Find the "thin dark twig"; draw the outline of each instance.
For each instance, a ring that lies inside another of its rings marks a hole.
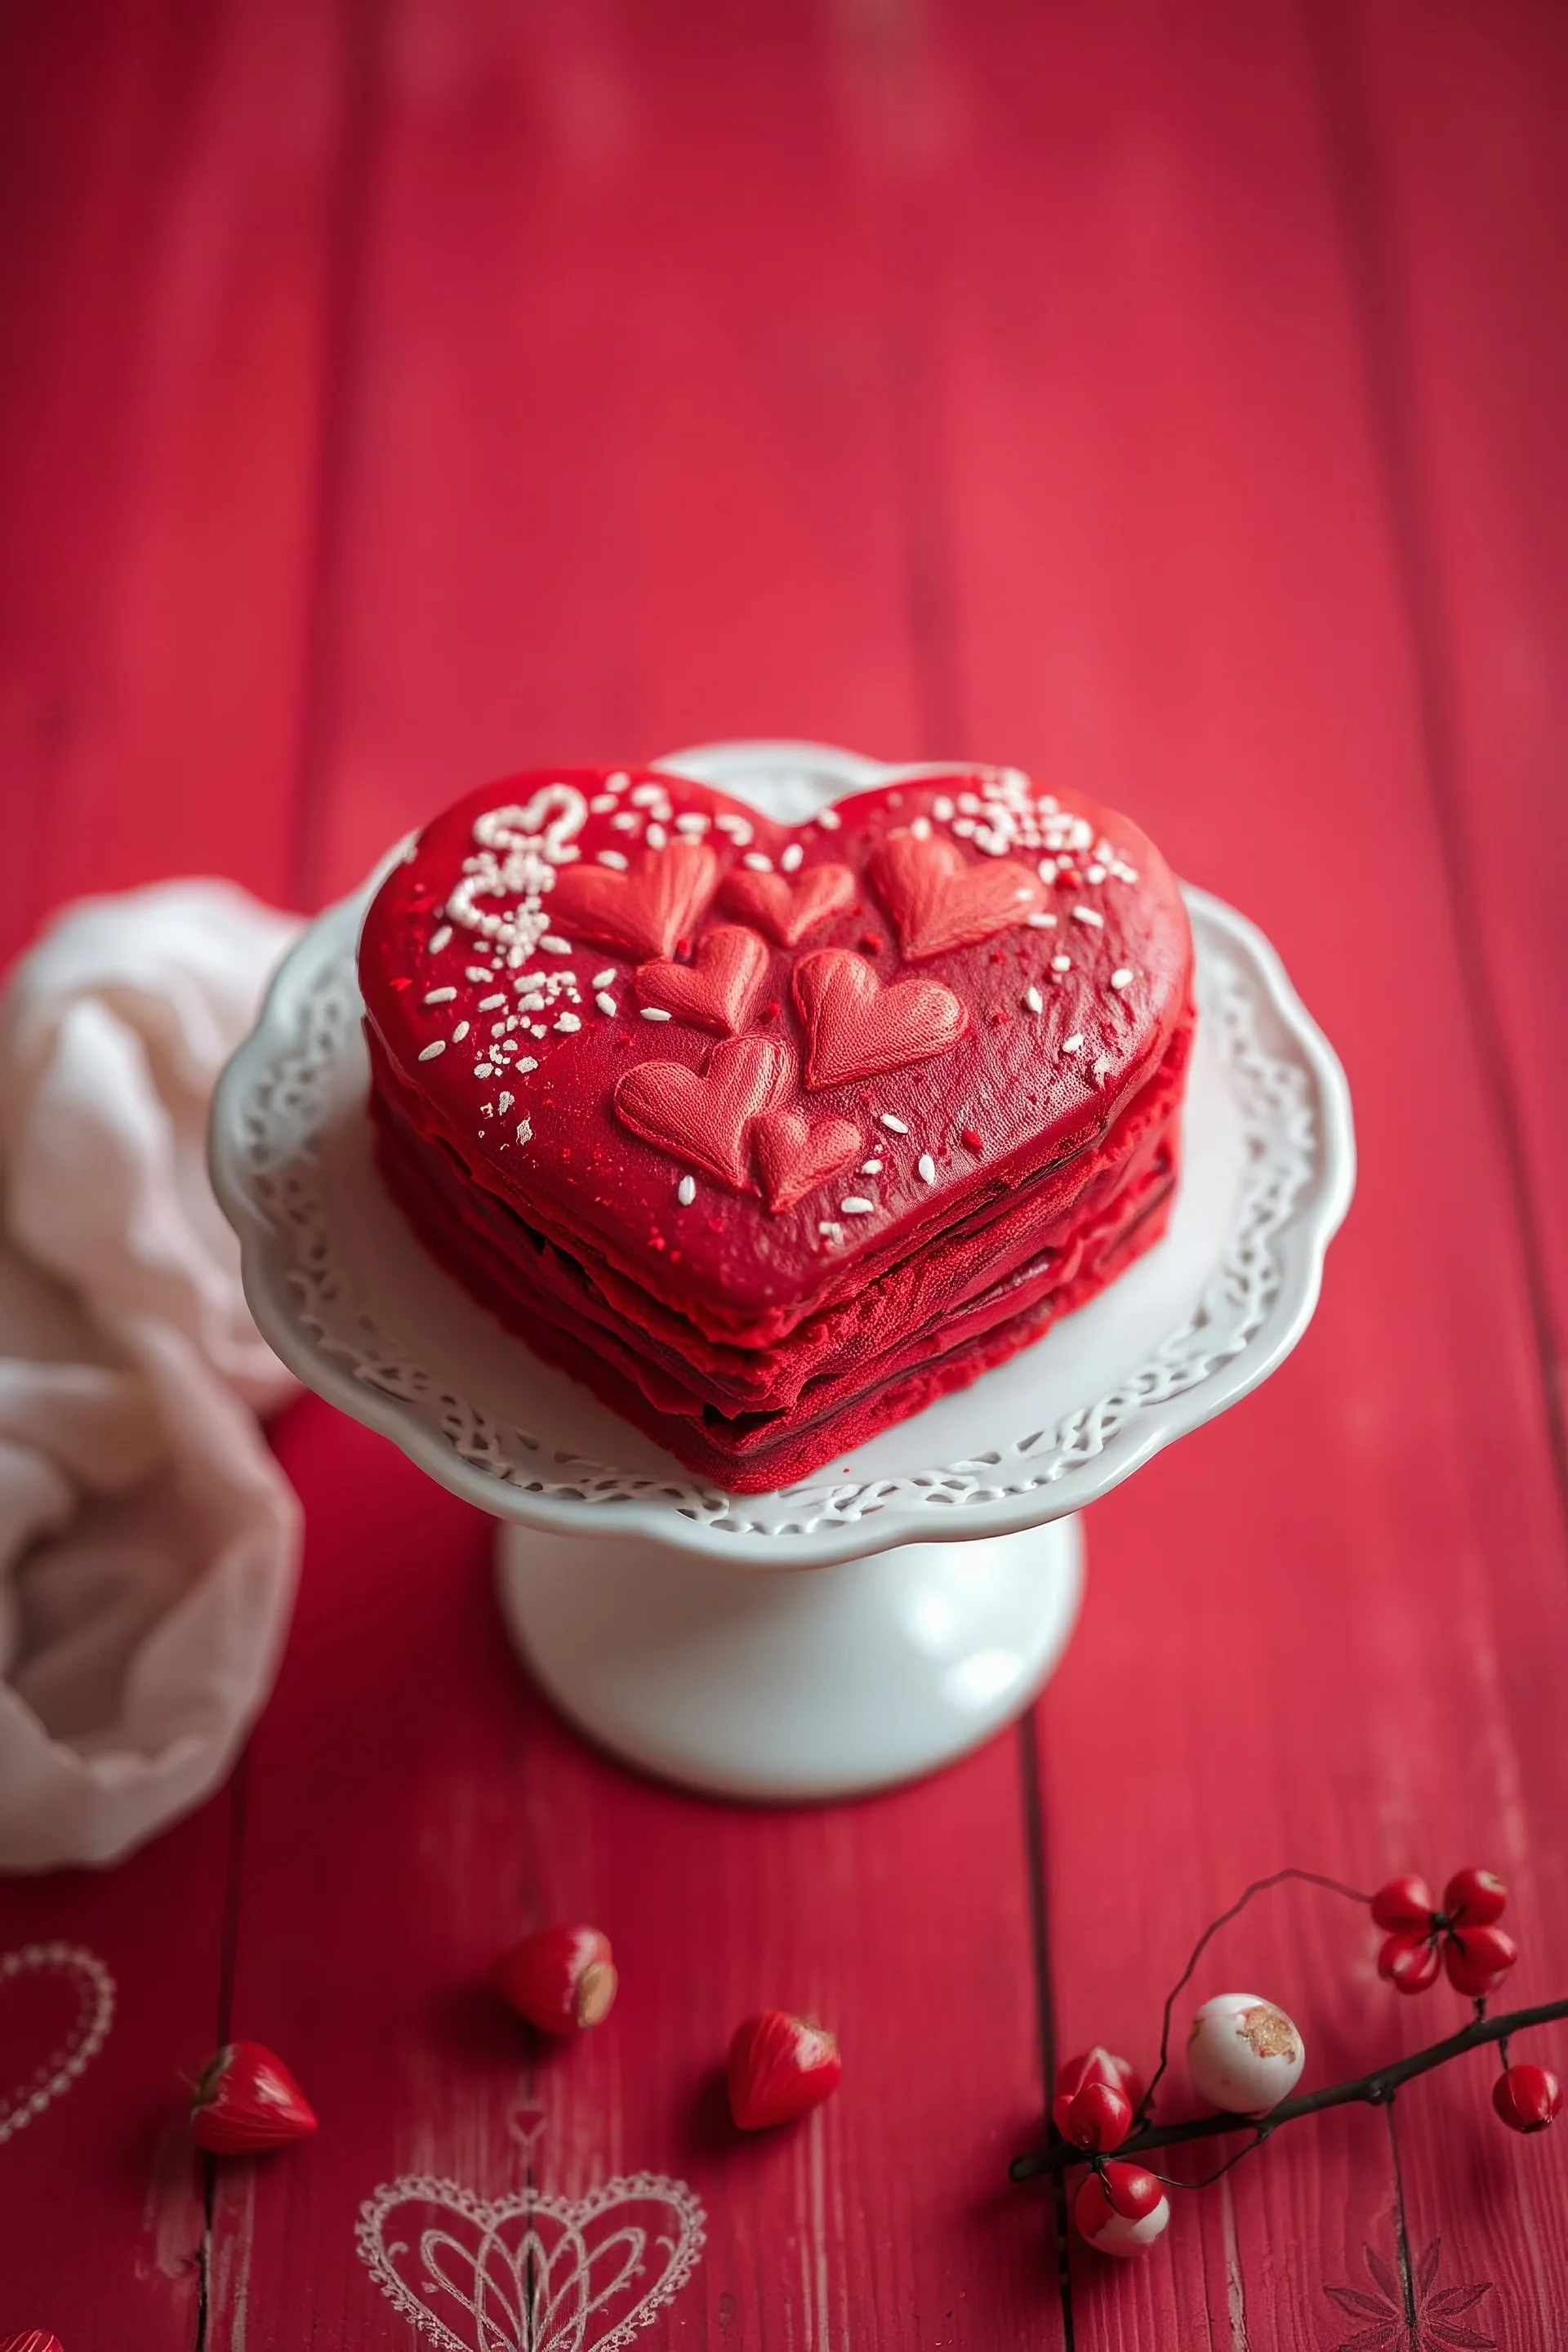
[[[1268,1876],[1250,1884],[1234,1904],[1205,1928],[1194,1947],[1184,1969],[1164,2001],[1158,2064],[1133,2118],[1135,2129],[1142,2129],[1152,2110],[1155,2091],[1169,2063],[1169,2037],[1174,2002],[1190,1980],[1205,1948],[1216,1934],[1238,1916],[1257,1895],[1289,1880],[1318,1885],[1363,1906],[1370,1904],[1372,1897],[1330,1876],[1289,1865]]]
[[[1284,2100],[1266,2117],[1266,2136],[1308,2115],[1355,2102],[1384,2106],[1404,2084],[1477,2048],[1502,2042],[1521,2032],[1568,2018],[1568,1998],[1521,2011],[1476,2019],[1446,2040],[1362,2076]],[[1258,2127],[1255,2119],[1220,2113],[1175,2124],[1138,2128],[1110,2155],[1118,2160],[1132,2160],[1155,2148]],[[1010,2166],[1010,2178],[1021,2181],[1044,2174],[1057,2175],[1088,2160],[1084,2150],[1059,2137],[1046,2149],[1021,2156]]]
[[[1152,2176],[1166,2186],[1196,2189],[1211,2186],[1238,2163],[1265,2145],[1269,2135],[1268,2126],[1257,2131],[1254,2137],[1209,2174],[1190,2179],[1155,2173]]]

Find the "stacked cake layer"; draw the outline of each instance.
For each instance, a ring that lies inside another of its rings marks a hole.
[[[436,821],[384,885],[367,918],[360,952],[382,1164],[389,1185],[430,1252],[502,1320],[701,1473],[739,1492],[790,1483],[1014,1352],[1099,1289],[1163,1232],[1175,1172],[1176,1124],[1190,1036],[1190,940],[1178,893],[1158,854],[1126,821],[1065,795],[1039,794],[1016,770],[935,773],[852,797],[795,829],[675,774],[551,772],[477,793]]]

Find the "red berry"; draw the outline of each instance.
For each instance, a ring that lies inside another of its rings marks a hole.
[[[965,1127],[961,1131],[960,1140],[971,1152],[979,1152],[983,1147],[983,1138],[979,1130],[972,1127]]]
[[[190,2111],[192,2134],[199,2147],[217,2154],[266,2153],[316,2132],[317,2119],[297,2082],[280,2060],[262,2045],[250,2042],[237,2042],[219,2050],[205,2067],[194,2093]]]
[[[557,1926],[536,1932],[500,1956],[491,1965],[490,1980],[510,2005],[540,2030],[557,2036],[570,2036],[604,2021],[615,2000],[618,1982],[607,1937],[592,1927]]]
[[[1142,2251],[1160,2235],[1169,2219],[1169,2209],[1161,2183],[1142,2167],[1113,2160],[1084,2179],[1074,2201],[1074,2219],[1081,2235],[1102,2251],[1126,2256]]]
[[[1444,1939],[1444,1958],[1449,1980],[1458,1991],[1473,1999],[1484,1998],[1497,1989],[1518,1958],[1518,1948],[1507,1932],[1494,1926],[1458,1928]]]
[[[1500,2074],[1493,2084],[1492,2101],[1499,2117],[1511,2129],[1525,2135],[1549,2128],[1561,2109],[1563,2098],[1562,2084],[1553,2073],[1531,2063],[1518,2063]]]
[[[775,2010],[749,2018],[736,2030],[730,2046],[727,2072],[729,2101],[735,2124],[742,2130],[755,2130],[794,2120],[829,2098],[839,2084],[841,2063],[836,2037],[815,2021]]]
[[[1052,2113],[1058,2131],[1069,2137],[1067,2119],[1073,2098],[1088,2084],[1095,2081],[1121,2093],[1135,2107],[1142,2087],[1130,2062],[1098,2044],[1090,2050],[1060,2063],[1057,2071]]]
[[[1408,1929],[1386,1936],[1378,1956],[1378,1973],[1403,1993],[1413,1994],[1430,1989],[1440,1970],[1441,1961],[1437,1943],[1426,1929]]]
[[[1500,1917],[1506,1906],[1506,1889],[1501,1880],[1490,1871],[1470,1866],[1455,1874],[1448,1882],[1443,1894],[1442,1909],[1460,1927],[1489,1927]]]
[[[1085,2083],[1068,2103],[1063,2135],[1077,2147],[1101,2152],[1118,2147],[1128,2135],[1132,2122],[1132,2104],[1124,2092],[1103,2082],[1091,2081]]]
[[[1426,1927],[1436,1906],[1427,1882],[1412,1873],[1391,1880],[1379,1888],[1371,1900],[1371,1914],[1374,1924],[1388,1930]]]

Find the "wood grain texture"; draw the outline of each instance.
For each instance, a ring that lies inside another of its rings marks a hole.
[[[1514,1886],[1521,2001],[1560,1990],[1568,1964],[1558,1697],[1568,1602],[1547,1378],[1565,1297],[1552,1054],[1563,713],[1551,655],[1561,615],[1561,26],[1532,5],[1031,9],[1014,0],[827,9],[360,0],[336,13],[147,5],[113,20],[12,16],[15,205],[0,206],[0,313],[34,357],[0,380],[0,493],[16,522],[0,569],[12,940],[67,889],[206,863],[311,902],[351,885],[394,835],[478,776],[535,759],[639,757],[725,733],[821,735],[879,751],[1015,758],[1128,807],[1188,873],[1261,920],[1350,1067],[1363,1175],[1313,1334],[1273,1384],[1096,1508],[1085,1622],[1034,1723],[924,1789],[852,1807],[771,1813],[691,1801],[624,1775],[557,1721],[513,1665],[489,1590],[488,1529],[379,1443],[310,1402],[279,1433],[310,1530],[300,1611],[280,1685],[232,1792],[118,1874],[0,1888],[0,1942],[79,1936],[121,1978],[121,2024],[79,2087],[0,2156],[26,2226],[0,2279],[0,2326],[49,2324],[70,2346],[413,2345],[353,2248],[359,2201],[400,2173],[567,2194],[646,2167],[690,2182],[710,2226],[697,2275],[640,2341],[762,2347],[1329,2347],[1367,2326],[1324,2289],[1406,2297],[1486,2282],[1467,2320],[1509,2347],[1554,2347],[1568,2293],[1568,2144],[1504,2140],[1479,2061],[1410,2088],[1394,2118],[1348,2113],[1303,2127],[1179,2210],[1152,2258],[1114,2267],[1060,2238],[1049,2199],[1005,2187],[1006,2158],[1032,2137],[1051,2040],[1152,2053],[1160,1998],[1200,1927],[1249,1879],[1289,1859],[1360,1880],[1489,1859]],[[1396,2004],[1350,1906],[1294,1890],[1238,1922],[1193,1995],[1242,1983],[1286,2003],[1323,2079],[1448,2030],[1455,1997]],[[169,2086],[224,2021],[283,2050],[322,2115],[318,2142],[214,2179],[209,2242]],[[533,1922],[580,1912],[613,1935],[626,1989],[610,2025],[570,2053],[537,2053],[479,1984],[491,1950]],[[844,2037],[846,2089],[804,2132],[744,2143],[726,2126],[714,2071],[735,2019],[769,2001],[818,2010]]]

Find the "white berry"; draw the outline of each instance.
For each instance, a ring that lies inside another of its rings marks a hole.
[[[1189,2032],[1187,2063],[1194,2091],[1210,2105],[1226,2112],[1257,2116],[1268,2113],[1295,2088],[1305,2063],[1305,2045],[1293,2021],[1276,2005],[1247,1992],[1215,1995],[1196,2011]]]

